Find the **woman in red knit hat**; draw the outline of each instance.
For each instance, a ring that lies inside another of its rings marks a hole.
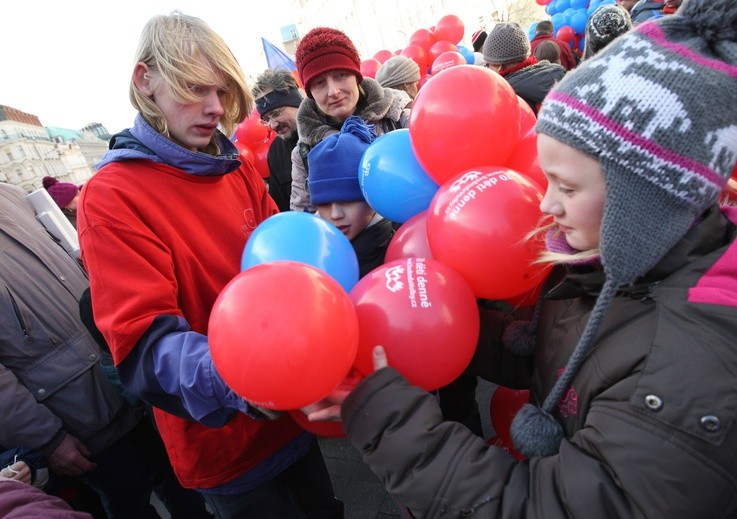
[[[408,127],[410,97],[404,92],[382,87],[373,79],[363,77],[360,69],[361,59],[355,46],[345,34],[337,29],[318,27],[307,33],[301,40],[296,52],[296,66],[307,96],[300,106],[297,117],[297,124],[300,140],[292,153],[292,192],[289,207],[293,210],[314,212],[315,208],[310,202],[307,180],[307,152],[326,136],[339,131],[344,121],[351,115],[359,116],[365,123],[375,125],[375,134],[380,135],[395,129]]]

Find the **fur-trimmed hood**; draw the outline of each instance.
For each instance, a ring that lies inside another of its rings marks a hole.
[[[362,98],[359,102],[360,112],[353,114],[361,117],[368,124],[374,124],[377,135],[385,134],[386,130],[381,123],[386,118],[398,124],[411,99],[407,93],[402,91],[381,87],[378,82],[370,78],[364,78],[359,85],[363,91]],[[300,105],[297,116],[297,127],[300,141],[310,146],[314,146],[321,141],[328,135],[339,131],[341,123],[332,120],[319,110],[317,104],[313,99],[305,98]],[[395,126],[403,126],[401,123]]]

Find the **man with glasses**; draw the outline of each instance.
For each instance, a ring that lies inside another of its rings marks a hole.
[[[291,173],[292,166],[291,153],[298,141],[297,128],[297,111],[303,96],[298,84],[292,73],[285,69],[267,69],[256,78],[252,93],[255,99],[256,106],[263,122],[276,132],[279,138],[274,140],[271,144],[267,155],[267,161],[270,173],[268,181],[269,193],[276,203],[280,211],[289,211],[292,178]]]

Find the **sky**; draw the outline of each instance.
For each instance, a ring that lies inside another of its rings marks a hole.
[[[280,47],[281,41],[279,28],[295,22],[288,12],[286,0],[217,2],[204,0],[130,0],[126,2],[111,2],[96,0],[69,0],[65,2],[46,0],[6,0],[2,6],[3,31],[2,76],[0,80],[0,104],[38,116],[42,125],[72,129],[79,129],[92,122],[102,123],[112,134],[132,125],[135,112],[128,99],[128,88],[134,56],[141,30],[151,16],[170,13],[174,9],[202,18],[223,37],[247,74],[255,75],[267,67],[262,52],[261,36]]]

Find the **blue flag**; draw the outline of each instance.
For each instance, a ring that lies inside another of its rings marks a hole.
[[[296,66],[294,60],[286,53],[262,37],[262,42],[267,62],[267,66],[269,69],[284,68],[290,71],[296,71]]]

